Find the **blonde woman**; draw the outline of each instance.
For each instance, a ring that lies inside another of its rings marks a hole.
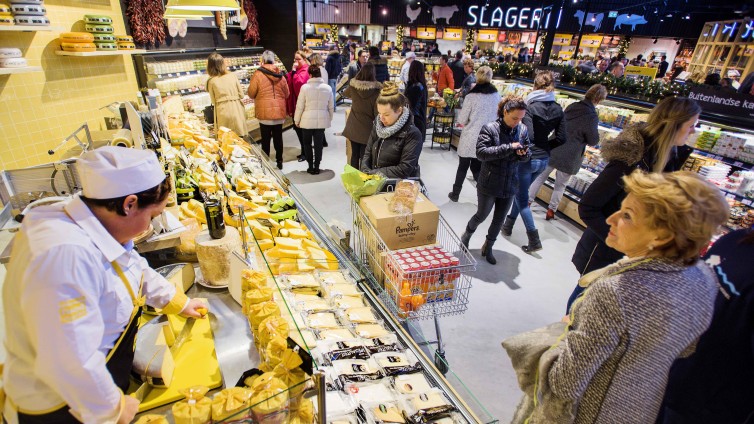
[[[601,147],[602,157],[608,164],[582,196],[579,208],[579,215],[587,226],[577,246],[571,261],[582,275],[613,263],[623,257],[622,253],[608,246],[605,242],[609,232],[609,226],[605,220],[620,208],[621,203],[626,195],[621,183],[621,178],[637,168],[648,172],[672,172],[680,169],[690,154],[692,149],[685,145],[689,135],[693,133],[701,110],[700,106],[692,99],[679,97],[671,97],[663,100],[652,110],[646,123],[641,123],[627,127],[616,138],[604,142]],[[568,302],[568,308],[582,290],[577,286]]]
[[[207,66],[207,72],[210,78],[207,83],[207,90],[210,96],[212,104],[215,106],[215,128],[226,127],[232,130],[240,136],[246,136],[247,134],[245,109],[241,100],[245,94],[235,74],[228,72],[224,59],[219,53],[213,53],[208,57]]]
[[[626,257],[617,263],[585,275],[581,280],[589,287],[573,306],[571,321],[562,340],[543,354],[538,363],[536,397],[539,401],[528,418],[528,423],[654,423],[659,411],[671,365],[681,355],[691,353],[697,339],[711,323],[718,288],[715,275],[707,265],[699,260],[699,252],[728,217],[728,205],[720,191],[695,173],[684,171],[665,174],[636,171],[622,179],[627,193],[620,208],[606,220],[610,230],[605,243]]]
[[[454,183],[451,192],[447,195],[451,201],[457,202],[468,171],[470,168],[475,182],[478,180],[482,162],[477,158],[477,142],[483,126],[497,119],[497,106],[501,100],[501,96],[495,87],[490,83],[493,73],[490,67],[482,66],[477,70],[475,79],[476,84],[466,97],[457,122],[463,126],[457,151],[459,158],[459,162]]]

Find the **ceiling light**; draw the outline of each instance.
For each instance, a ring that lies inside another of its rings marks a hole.
[[[668,18],[672,18],[673,15],[670,13],[669,13],[665,16]]]
[[[384,7],[382,10],[382,15],[387,15],[387,11]]]
[[[684,18],[684,19],[689,20],[690,20],[690,15],[687,14]]]
[[[236,11],[240,9],[238,2],[234,0],[169,0],[165,7],[180,10],[192,10],[215,11]]]
[[[591,20],[593,23],[596,19],[594,15],[591,17]]]
[[[663,20],[661,17],[660,22],[664,22],[664,18]]]
[[[195,10],[179,10],[171,8],[167,8],[164,15],[164,19],[172,19],[177,18],[189,20],[200,20],[205,17],[210,17],[215,18],[211,11]]]
[[[335,13],[338,14],[339,14],[339,10],[338,6],[335,6]]]

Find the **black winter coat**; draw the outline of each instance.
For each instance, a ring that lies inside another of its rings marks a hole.
[[[577,174],[582,164],[586,145],[594,146],[599,143],[598,120],[598,116],[594,105],[588,100],[583,100],[578,102],[573,103],[566,108],[564,112],[567,136],[564,144],[551,150],[548,165],[558,170],[571,175]]]
[[[387,64],[387,60],[381,57],[377,58],[370,58],[369,61],[373,63],[375,67],[375,77],[378,82],[383,83],[389,79],[389,73]]]
[[[533,115],[541,116],[548,120],[557,120],[557,126],[548,130],[555,132],[556,145],[561,145],[565,143],[566,139],[566,124],[562,108],[556,101],[534,101],[527,105],[527,111],[523,119],[523,124],[527,126],[530,141],[532,142],[531,153],[531,159],[544,159],[549,157],[550,146],[539,145],[535,145],[535,133],[533,121]]]
[[[483,194],[500,198],[512,197],[517,190],[518,184],[517,171],[519,161],[528,160],[528,155],[518,155],[515,149],[511,148],[511,144],[518,142],[529,148],[528,132],[525,125],[520,124],[515,128],[509,128],[501,118],[483,126],[477,142],[477,157],[482,163],[476,189]]]
[[[651,144],[649,137],[642,130],[647,125],[643,123],[627,127],[614,139],[603,142],[601,146],[602,157],[608,164],[589,187],[581,198],[579,206],[579,216],[587,227],[578,243],[572,258],[572,262],[580,273],[584,274],[611,264],[622,258],[623,254],[609,247],[604,243],[609,231],[609,226],[606,222],[607,218],[620,209],[622,201],[626,197],[621,178],[639,168],[650,173],[653,168],[656,154],[647,147]],[[674,147],[664,172],[671,172],[680,170],[693,149],[687,146]]]
[[[391,137],[384,139],[378,137],[376,131],[376,125],[373,126],[360,166],[361,171],[370,174],[380,173],[388,178],[408,178],[420,176],[420,170],[418,161],[422,146],[422,139],[419,132],[414,123],[410,113],[409,118],[402,128]]]
[[[327,72],[329,79],[333,79],[337,80],[342,72],[342,66],[339,53],[336,52],[328,54],[325,63],[325,69]]]
[[[413,117],[414,123],[422,136],[422,143],[424,140],[424,136],[426,133],[426,116],[428,96],[426,87],[417,82],[408,86],[405,91],[405,96],[407,97]]]

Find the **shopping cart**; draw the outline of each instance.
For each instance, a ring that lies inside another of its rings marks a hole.
[[[444,375],[448,370],[438,317],[463,314],[468,308],[469,293],[471,286],[471,277],[468,273],[475,270],[476,262],[445,219],[440,214],[436,240],[434,245],[390,251],[358,203],[352,199],[351,204],[353,223],[351,238],[352,249],[355,259],[371,270],[375,278],[366,280],[391,314],[401,322],[433,318],[437,340],[423,343],[427,345],[436,344],[434,363]],[[386,185],[388,192],[396,184],[389,181]],[[426,195],[426,189],[419,179],[421,192]]]

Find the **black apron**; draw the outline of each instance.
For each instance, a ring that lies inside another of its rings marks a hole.
[[[119,265],[113,261],[112,265],[129,292],[134,308],[129,322],[111,350],[106,357],[106,366],[117,386],[125,393],[129,386],[129,377],[133,362],[136,336],[139,328],[138,324],[144,302],[141,295],[143,280],[139,284],[139,298],[135,296],[128,280]],[[82,422],[71,414],[67,404],[50,412],[39,414],[33,413],[29,411],[23,412],[20,409],[17,413],[19,424],[78,424]]]

